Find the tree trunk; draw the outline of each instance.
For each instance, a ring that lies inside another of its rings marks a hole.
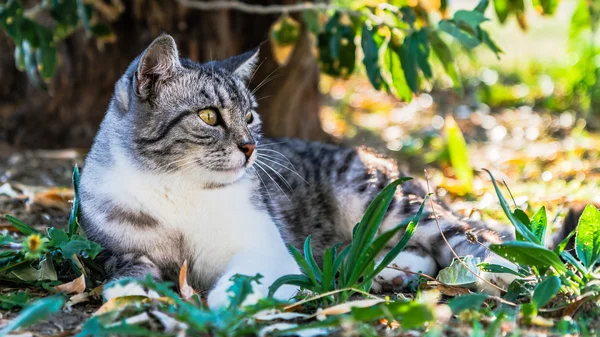
[[[13,56],[14,45],[4,33],[0,33],[0,124],[0,139],[17,146],[34,148],[89,147],[112,94],[114,84],[132,60],[159,34],[164,31],[173,35],[177,42],[182,56],[199,61],[222,59],[251,49],[268,39],[269,28],[278,17],[242,13],[234,11],[200,11],[184,8],[171,1],[157,0],[134,0],[127,3],[126,11],[112,25],[117,37],[117,42],[97,47],[95,39],[86,39],[84,32],[78,32],[59,44],[59,66],[47,93],[32,87],[24,73],[20,73],[15,67]],[[268,136],[302,137],[321,141],[327,138],[320,125],[318,113],[320,98],[318,87],[319,74],[317,62],[311,53],[311,40],[304,33],[287,66],[279,68],[271,56],[270,45],[265,43],[261,51],[261,60],[265,60],[249,86],[256,87],[270,74],[273,78],[256,92],[264,122],[264,133]],[[282,1],[262,0],[261,4],[278,3]],[[296,3],[286,0],[282,2]]]

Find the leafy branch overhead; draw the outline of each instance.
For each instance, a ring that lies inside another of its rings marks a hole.
[[[489,4],[484,0],[474,10],[460,10],[455,13],[453,18],[440,20],[435,27],[432,23],[428,14],[409,6],[398,7],[385,3],[372,7],[366,7],[355,10],[338,9],[329,12],[307,11],[303,14],[303,20],[311,34],[316,37],[316,45],[322,72],[335,77],[348,78],[356,69],[356,60],[358,55],[363,54],[362,61],[369,79],[374,88],[392,93],[404,100],[411,101],[412,95],[428,87],[427,83],[433,78],[431,59],[435,55],[457,88],[461,85],[453,55],[443,36],[447,33],[466,48],[471,49],[483,44],[497,55],[502,52],[489,35],[481,26],[486,20],[483,13]],[[271,34],[271,45],[275,55],[289,54],[289,49],[299,38],[300,26],[286,14],[273,26]],[[288,60],[276,58],[282,65]],[[295,35],[295,40],[288,38]]]
[[[15,65],[21,71],[25,71],[30,81],[38,87],[46,89],[46,82],[54,76],[58,62],[57,44],[82,26],[88,34],[95,37],[100,41],[111,41],[114,37],[109,27],[98,21],[98,11],[94,6],[83,0],[59,0],[43,1],[35,7],[26,10],[20,0],[10,0],[0,6],[0,24],[13,41],[15,45]],[[48,26],[39,23],[44,15],[50,16],[52,24]],[[118,14],[122,9],[115,8]],[[105,10],[112,7],[104,5]]]

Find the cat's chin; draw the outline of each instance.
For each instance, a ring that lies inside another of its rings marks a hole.
[[[206,172],[205,180],[210,183],[214,185],[227,185],[232,184],[240,180],[246,173],[246,168],[242,168],[237,169],[225,170],[213,170]]]

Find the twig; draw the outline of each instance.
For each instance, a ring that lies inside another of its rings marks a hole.
[[[239,1],[205,1],[183,0],[176,0],[181,5],[190,8],[207,11],[224,10],[235,10],[247,13],[264,15],[285,13],[300,12],[308,10],[320,10],[324,11],[329,10],[337,10],[342,9],[338,6],[329,4],[330,3],[301,3],[289,5],[260,5],[250,4]]]
[[[372,21],[374,25],[380,25],[384,23],[383,19],[375,15],[370,11],[360,11],[354,10],[327,3],[317,3],[309,2],[287,5],[262,5],[250,4],[239,1],[211,1],[185,0],[176,0],[180,5],[189,8],[206,11],[227,10],[234,10],[246,13],[261,15],[279,14],[288,13],[301,12],[311,10],[325,11],[332,10],[339,12],[343,12],[349,15],[357,17],[366,16]]]
[[[457,254],[447,240],[440,225],[436,214],[435,209],[432,198],[428,199],[430,200],[432,214],[434,217],[435,222],[442,237],[451,252],[458,261],[470,272],[476,277],[485,283],[501,291],[506,292],[506,290],[497,286],[486,280],[480,276],[468,267]],[[431,193],[430,185],[426,170],[424,170],[426,180],[427,184],[428,193]]]

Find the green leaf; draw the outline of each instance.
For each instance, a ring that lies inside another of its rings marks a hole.
[[[379,90],[384,85],[384,81],[381,75],[381,71],[379,63],[379,55],[380,49],[384,44],[385,38],[377,33],[377,28],[368,26],[367,24],[364,24],[362,29],[361,46],[364,55],[363,60],[369,80],[375,89]]]
[[[578,257],[589,271],[592,269],[600,257],[600,212],[593,204],[587,205],[579,219],[575,241],[576,252]]]
[[[260,280],[262,277],[262,275],[258,274],[254,276],[250,276],[237,274],[231,277],[230,281],[234,282],[227,291],[230,299],[230,303],[229,308],[236,308],[240,307],[247,297],[254,292],[252,285],[252,283],[260,284]]]
[[[379,229],[379,227],[392,200],[397,186],[406,181],[413,178],[408,177],[404,177],[394,181],[384,188],[373,200],[368,207],[359,224],[355,235],[350,246],[350,252],[346,261],[348,266],[355,267],[357,262],[373,240]],[[354,269],[353,269],[345,275],[341,275],[343,284],[347,284]]]
[[[84,237],[79,235],[73,235],[67,243],[60,247],[61,252],[65,258],[70,258],[74,254],[79,254],[85,257],[95,258],[102,248],[100,245],[95,242],[91,241]]]
[[[412,94],[411,90],[406,81],[404,72],[401,64],[400,57],[397,50],[388,45],[389,46],[385,49],[383,62],[385,67],[390,74],[392,82],[391,84],[394,89],[394,94],[399,98],[405,101],[410,102],[412,99]]]
[[[9,293],[5,295],[0,295],[0,308],[9,310],[17,307],[24,308],[30,299],[28,294],[24,291],[20,291],[12,294]]]
[[[576,230],[574,230],[566,236],[554,249],[555,253],[560,254],[558,255],[562,254],[569,242],[576,233]]]
[[[75,165],[72,176],[72,183],[74,191],[73,205],[71,211],[68,224],[68,231],[69,235],[73,235],[77,234],[79,227],[78,219],[79,215],[79,188],[80,174],[79,169],[77,165]]]
[[[22,39],[21,32],[21,26],[23,19],[24,8],[20,1],[10,0],[4,4],[0,6],[0,25],[8,34],[15,42],[15,44],[19,45]]]
[[[456,39],[467,48],[470,49],[474,48],[480,45],[481,41],[470,34],[472,33],[467,32],[459,27],[453,22],[449,20],[441,20],[438,25],[439,29],[447,33],[452,36]]]
[[[440,61],[446,73],[452,80],[455,88],[457,88],[462,92],[462,83],[457,65],[450,49],[446,43],[442,39],[435,30],[428,30],[427,33],[428,39],[431,45],[432,50]]]
[[[504,23],[508,17],[510,10],[509,0],[496,0],[494,1],[493,2],[495,11],[500,22],[500,23]]]
[[[311,236],[309,235],[305,241],[304,248],[304,256],[307,262],[309,267],[312,271],[315,276],[316,280],[321,283],[321,277],[322,273],[314,257],[311,244]]]
[[[37,63],[35,57],[35,48],[31,45],[29,40],[27,40],[22,42],[23,50],[25,61],[25,70],[28,77],[32,84],[37,87],[45,91],[47,88],[44,82],[40,80],[38,73]]]
[[[489,4],[489,0],[480,0],[480,1],[476,7],[474,8],[474,12],[475,11],[479,12],[483,14],[487,8]]]
[[[540,241],[540,242],[544,242],[546,233],[547,223],[547,218],[545,206],[542,206],[533,216],[531,219],[530,226],[531,231],[533,232]]]
[[[487,45],[490,50],[496,55],[497,59],[500,59],[499,53],[503,53],[503,50],[497,45],[495,41],[492,40],[488,33],[484,30],[480,28],[479,31],[480,39],[483,43]]]
[[[370,307],[364,308],[355,307],[351,309],[352,315],[355,320],[365,322],[369,322],[382,319],[395,320],[402,322],[402,327],[406,329],[421,327],[434,320],[434,316],[432,310],[428,305],[414,301],[394,301],[396,302],[384,303],[380,303]]]
[[[412,48],[415,53],[417,62],[423,74],[427,78],[432,78],[433,74],[429,62],[430,53],[429,42],[427,38],[427,31],[423,28],[417,32],[413,33],[412,44]]]
[[[466,310],[478,309],[485,301],[488,297],[488,294],[468,294],[460,296],[454,298],[448,303],[454,315],[456,315]]]
[[[47,318],[52,314],[60,311],[65,302],[64,298],[59,295],[55,296],[52,296],[40,299],[34,302],[25,309],[15,318],[8,322],[8,324],[0,331],[0,335],[3,336],[14,330],[28,326],[34,323]]]
[[[454,21],[461,22],[471,27],[474,31],[478,29],[480,24],[488,20],[483,13],[478,11],[462,10],[458,10],[454,15]]]
[[[410,88],[412,92],[417,93],[419,90],[419,79],[417,71],[416,52],[412,47],[414,43],[413,42],[413,35],[408,35],[405,39],[402,45],[395,49],[400,58],[401,64],[406,82]]]
[[[346,78],[354,71],[356,60],[356,45],[354,41],[356,34],[356,28],[350,20],[346,20],[347,16],[341,14],[337,11],[328,21],[323,32],[318,37],[319,58],[322,72],[333,76]]]
[[[288,244],[288,249],[294,259],[298,265],[300,269],[312,282],[315,286],[319,284],[317,278],[312,269],[305,258],[299,250],[290,244]]]
[[[275,281],[273,283],[269,288],[269,296],[271,296],[282,286],[286,284],[294,285],[301,287],[305,289],[312,290],[314,289],[314,283],[305,275],[286,275],[281,277]]]
[[[10,215],[5,215],[5,218],[18,230],[25,235],[38,234],[39,234],[45,237],[45,235],[32,227],[26,224],[20,220]]]
[[[466,193],[470,193],[472,189],[473,173],[469,158],[469,150],[463,135],[458,125],[452,117],[448,116],[446,119],[444,127],[450,160],[452,167],[457,179],[461,182],[463,188]]]
[[[524,238],[528,241],[537,244],[537,246],[541,246],[542,244],[535,234],[533,234],[525,224],[516,216],[511,211],[497,184],[495,179],[488,169],[482,169],[488,173],[491,179],[503,210],[515,228],[516,234]]]
[[[489,246],[490,250],[511,261],[526,266],[532,266],[540,268],[553,267],[562,274],[566,273],[566,267],[557,254],[549,250],[544,247],[530,242],[516,241],[510,241],[500,244],[492,244]]]
[[[461,258],[462,263],[455,258],[449,267],[443,269],[438,273],[437,279],[444,284],[456,286],[469,286],[474,285],[477,281],[477,276],[470,271],[479,272],[478,264],[481,262],[481,258],[473,257],[472,254]],[[467,269],[463,264],[464,263],[469,267]]]
[[[412,218],[399,242],[392,248],[380,262],[378,266],[374,269],[372,273],[366,276],[364,281],[358,286],[363,286],[367,281],[371,281],[373,279],[398,256],[401,251],[405,248],[409,241],[412,237],[417,226],[419,221],[422,217],[423,212],[427,196],[426,196],[423,201],[418,211],[413,218]],[[400,228],[404,226],[404,224],[399,224],[396,228]]]
[[[523,274],[510,268],[500,265],[495,264],[491,264],[483,262],[484,263],[479,263],[478,266],[480,270],[492,273],[506,273],[514,275],[520,277],[525,277],[527,276]]]
[[[20,71],[24,71],[25,69],[25,57],[21,43],[20,43],[15,46],[14,59],[15,57],[15,64],[16,68]]]
[[[550,302],[551,299],[559,292],[561,285],[561,279],[557,276],[550,276],[536,286],[533,293],[531,302],[537,310],[543,307]]]
[[[321,32],[322,28],[320,21],[320,17],[321,13],[319,11],[315,10],[304,10],[301,15],[303,21],[308,31],[309,31],[314,34],[317,35]]]

